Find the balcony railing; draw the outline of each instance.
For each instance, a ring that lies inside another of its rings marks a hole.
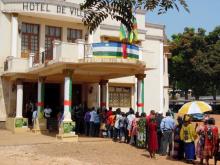
[[[31,53],[23,58],[11,57],[11,56],[7,58],[4,64],[4,71],[10,71],[15,72],[17,71],[22,72],[26,71],[30,68],[36,67],[40,65],[49,64],[60,62],[74,63],[85,62],[102,61],[100,62],[107,61],[110,59],[116,59],[112,61],[120,61],[127,62],[123,59],[135,60],[142,60],[142,49],[135,45],[126,44],[115,42],[103,42],[99,43],[87,44],[82,40],[77,40],[76,43],[71,43],[58,41],[54,41],[53,46],[46,51],[41,52],[37,53]],[[123,60],[117,60],[121,59]]]
[[[7,72],[11,72],[22,73],[27,72],[28,66],[28,59],[26,58],[20,58],[9,56],[6,59],[5,63],[4,61],[4,71]]]

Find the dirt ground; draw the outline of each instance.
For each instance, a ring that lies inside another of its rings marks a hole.
[[[36,135],[30,132],[21,134],[12,134],[11,132],[4,130],[0,130],[0,165],[142,165],[146,164],[153,165],[181,165],[186,163],[183,162],[172,160],[166,157],[162,157],[157,154],[157,159],[150,159],[149,154],[146,150],[142,149],[138,149],[134,147],[127,144],[120,143],[114,142],[109,139],[94,138],[80,137],[78,143],[63,143],[55,139],[54,135],[49,136],[47,135]],[[220,126],[220,116],[215,117],[217,121],[217,125]],[[213,160],[209,163],[213,164]]]
[[[31,144],[30,139],[27,139],[26,144],[12,145],[0,145],[0,155],[1,165],[64,165],[141,165],[143,164],[158,165],[162,163],[165,165],[169,165],[184,164],[184,163],[168,160],[164,157],[159,157],[159,155],[157,160],[153,160],[149,158],[149,154],[144,150],[135,148],[129,145],[125,144],[117,143],[107,139],[102,139],[84,138],[82,137],[78,143],[65,143],[57,142],[47,143],[47,142],[39,144],[35,143]]]

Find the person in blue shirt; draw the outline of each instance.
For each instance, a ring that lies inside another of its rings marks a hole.
[[[90,111],[88,110],[85,114],[84,118],[85,126],[85,135],[88,136],[89,136],[89,132],[90,126],[89,128],[90,124],[90,120],[91,114],[90,116]]]
[[[172,148],[172,136],[175,126],[175,122],[173,118],[172,119],[171,114],[172,113],[168,112],[166,113],[166,117],[162,119],[160,126],[160,127],[162,134],[161,140],[160,153],[163,157],[164,156],[167,154],[167,149],[169,144],[169,150],[168,154],[169,156]]]
[[[90,124],[89,128],[90,132],[89,130],[89,136],[94,136],[95,130],[94,122],[96,114],[96,112],[95,107],[93,107],[90,113]]]
[[[99,114],[100,110],[99,108],[94,114],[94,135],[95,137],[99,137],[100,127],[100,112]]]

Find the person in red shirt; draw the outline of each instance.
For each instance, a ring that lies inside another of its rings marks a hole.
[[[146,115],[146,148],[148,146],[149,132],[149,124],[152,114],[154,116],[155,115],[155,111],[153,110],[151,110],[149,115]]]
[[[113,114],[112,109],[112,107],[109,107],[109,109],[106,114],[107,118]]]
[[[111,114],[107,119],[107,125],[108,137],[111,138],[113,137],[113,129],[115,121],[115,112],[112,112],[112,116]]]
[[[206,127],[204,129],[205,135],[204,148],[203,152],[203,156],[206,160],[206,165],[210,164],[209,163],[209,159],[211,159],[215,153],[216,151],[216,149],[218,145],[218,128],[219,127],[215,126],[215,122],[214,118],[209,118],[208,120],[208,124],[204,126]]]

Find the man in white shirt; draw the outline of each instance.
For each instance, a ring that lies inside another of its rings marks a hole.
[[[47,105],[45,109],[44,110],[44,114],[45,118],[50,118],[51,117],[52,109]]]
[[[51,117],[52,109],[47,105],[45,109],[44,110],[44,115],[47,120],[47,129],[49,129],[49,118]]]

